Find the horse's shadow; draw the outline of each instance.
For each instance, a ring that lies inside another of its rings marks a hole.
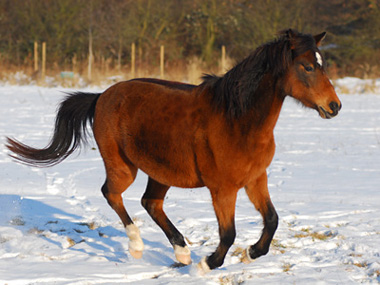
[[[128,239],[124,231],[111,226],[97,226],[93,223],[84,221],[83,217],[70,213],[58,208],[48,205],[41,200],[26,198],[16,195],[0,195],[0,225],[12,226],[16,227],[26,235],[37,235],[42,239],[58,247],[87,254],[87,255],[101,257],[113,262],[124,262],[130,258],[127,253],[128,249]],[[147,248],[159,250],[145,250],[143,258],[153,265],[161,265],[168,266],[173,265],[174,259],[169,255],[165,253],[173,253],[171,246],[157,241],[151,241],[142,239]]]
[[[117,240],[120,237],[126,237],[125,233],[111,226],[101,227],[97,227],[94,223],[83,221],[83,217],[67,212],[63,210],[46,204],[40,200],[27,198],[16,195],[0,195],[0,226],[12,226],[16,227],[26,235],[37,235],[41,238],[63,249],[64,248],[71,250],[85,253],[91,256],[101,256],[110,261],[119,262],[128,258],[125,248],[121,242]],[[80,245],[84,242],[87,246]],[[89,246],[93,249],[89,251]],[[126,244],[128,239],[125,239]]]

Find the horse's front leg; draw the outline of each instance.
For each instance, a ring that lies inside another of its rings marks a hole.
[[[224,190],[220,189],[216,190],[210,189],[211,194],[213,203],[214,210],[218,221],[219,228],[220,242],[215,252],[209,256],[202,259],[200,263],[198,264],[198,268],[201,274],[206,273],[213,269],[221,266],[228,251],[235,239],[236,234],[234,218],[235,214],[235,208],[236,200],[238,189],[234,190]]]
[[[250,263],[255,259],[261,256],[266,254],[269,250],[270,244],[272,240],[278,225],[278,216],[272,203],[270,197],[268,190],[267,181],[267,175],[265,171],[257,180],[250,184],[244,187],[249,198],[263,217],[264,227],[260,238],[257,243],[247,248],[247,249],[243,254],[242,261],[245,263]]]

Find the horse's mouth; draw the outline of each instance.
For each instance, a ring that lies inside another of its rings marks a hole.
[[[324,118],[325,119],[330,119],[334,117],[338,114],[338,111],[334,111],[331,113],[327,112],[322,106],[318,106],[317,110],[319,113],[320,117]]]

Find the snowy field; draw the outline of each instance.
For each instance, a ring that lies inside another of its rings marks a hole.
[[[172,248],[163,233],[150,218],[140,204],[140,198],[145,188],[146,176],[141,172],[129,190],[125,192],[124,199],[128,211],[140,228],[145,247],[143,258],[135,261],[128,253],[128,241],[119,219],[103,198],[100,189],[105,177],[101,159],[93,140],[86,150],[72,156],[61,164],[49,169],[32,168],[15,163],[8,156],[4,144],[5,136],[11,136],[33,146],[44,147],[51,135],[57,104],[68,90],[56,88],[2,86],[0,93],[0,284],[116,284],[134,282],[141,284],[257,284],[346,284],[380,283],[380,94],[340,95],[343,107],[338,117],[330,120],[322,120],[315,111],[302,108],[290,99],[286,100],[275,132],[277,145],[276,155],[268,170],[270,193],[280,218],[280,223],[269,253],[247,266],[240,262],[240,250],[256,242],[262,230],[262,220],[242,190],[239,194],[236,211],[237,238],[229,252],[222,267],[202,277],[197,274],[195,265],[204,256],[213,252],[219,240],[216,221],[207,189],[170,189],[165,203],[166,213],[189,241],[193,265],[180,268],[173,267],[175,259]],[[356,82],[348,79],[339,84],[350,86]]]

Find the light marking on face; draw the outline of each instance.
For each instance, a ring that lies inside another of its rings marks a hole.
[[[322,68],[323,64],[323,61],[321,56],[317,51],[315,55],[316,55],[316,57],[318,66],[319,64]]]

